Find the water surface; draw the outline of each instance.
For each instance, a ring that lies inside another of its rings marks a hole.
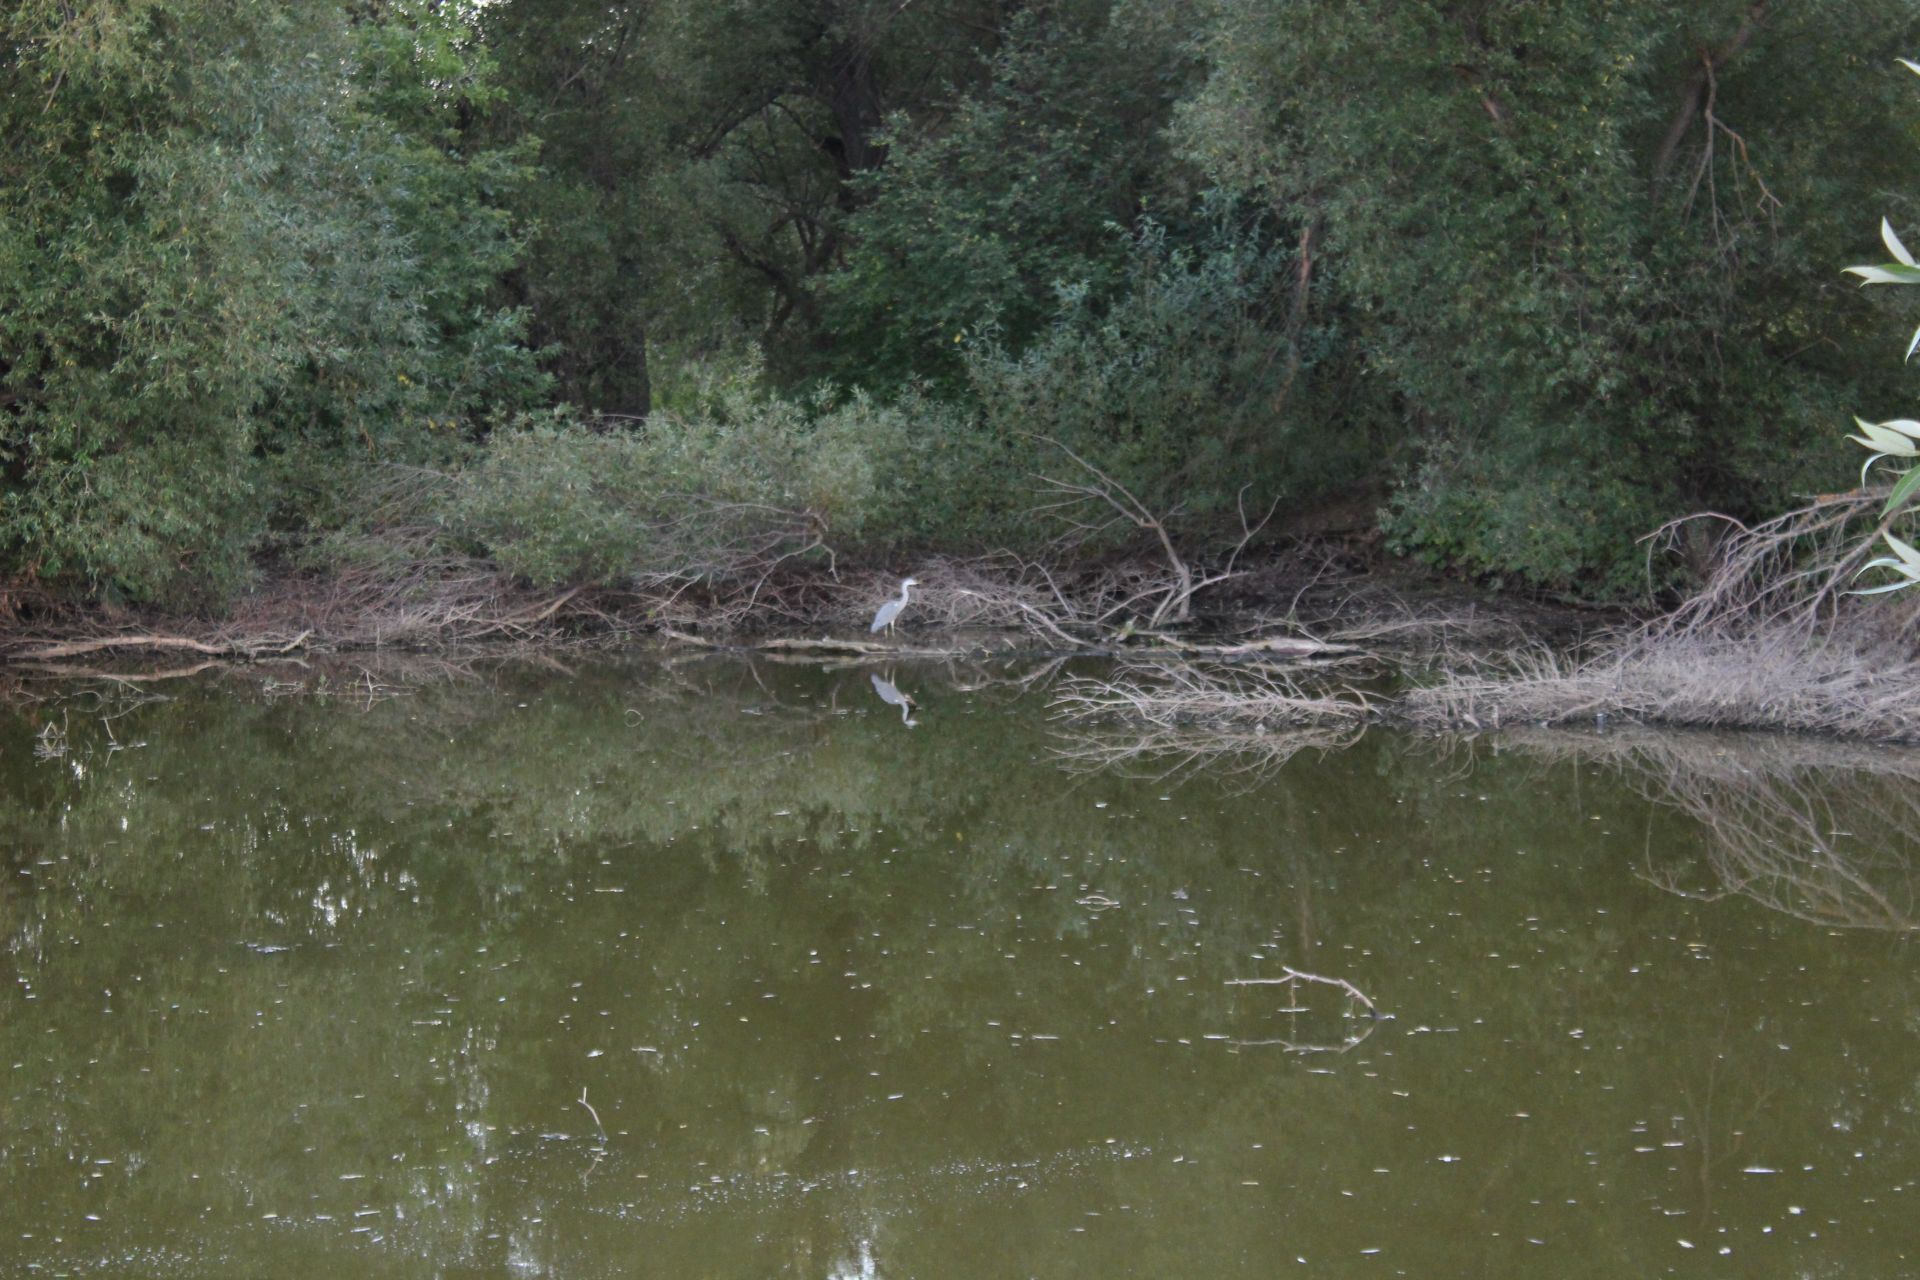
[[[1897,1275],[1920,1273],[1920,987],[1910,946],[1909,781],[1852,768],[1772,768],[1740,746],[1429,744],[1385,734],[1260,773],[1086,773],[1061,766],[1042,698],[916,668],[887,673],[918,707],[882,702],[869,673],[715,662],[507,671],[372,701],[350,687],[218,677],[146,704],[74,696],[0,713],[0,1263],[5,1275],[923,1277]],[[1251,984],[1293,969],[1352,983],[1385,1017],[1325,984]]]

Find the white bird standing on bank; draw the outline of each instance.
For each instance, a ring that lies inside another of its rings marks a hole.
[[[909,588],[919,584],[917,580],[910,577],[903,580],[901,584],[901,593],[898,600],[889,600],[879,608],[869,628],[870,633],[877,633],[884,629],[891,635],[895,623],[909,601]]]

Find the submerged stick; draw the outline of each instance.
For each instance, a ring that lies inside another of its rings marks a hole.
[[[1374,1002],[1348,980],[1324,976],[1297,970],[1289,966],[1283,966],[1283,975],[1277,977],[1226,980],[1225,985],[1233,986],[1250,985],[1274,985],[1304,981],[1334,986],[1344,991],[1363,1005],[1371,1017],[1377,1019],[1381,1016]]]
[[[608,1141],[606,1132],[597,1111],[587,1100],[587,1088],[583,1087],[582,1095],[578,1101],[589,1113],[593,1119],[600,1136],[600,1143],[603,1149]]]

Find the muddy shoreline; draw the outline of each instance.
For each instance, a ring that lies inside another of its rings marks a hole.
[[[683,644],[748,649],[816,647],[841,654],[933,658],[979,653],[1034,657],[1188,649],[1192,651],[1278,644],[1404,648],[1454,642],[1489,652],[1541,643],[1562,647],[1630,620],[1625,612],[1506,597],[1315,547],[1310,554],[1281,556],[1236,572],[1193,601],[1190,618],[1149,631],[1140,623],[1158,585],[1151,562],[1110,561],[1061,571],[991,559],[903,558],[920,585],[892,637],[869,637],[867,624],[877,606],[895,593],[897,576],[878,570],[805,570],[723,589],[692,582],[668,594],[590,585],[540,590],[479,566],[450,574],[271,576],[221,611],[122,609],[15,591],[0,612],[0,670],[86,675],[98,667],[167,660],[254,662],[300,654],[540,652]],[[1144,602],[1128,608],[1127,591]]]
[[[905,566],[920,585],[893,634],[870,634],[869,619],[898,589],[893,571],[806,569],[719,590],[694,582],[668,595],[592,586],[540,591],[491,572],[270,580],[218,615],[21,606],[0,627],[0,695],[37,699],[92,682],[134,692],[221,669],[275,693],[355,687],[367,698],[390,696],[424,680],[458,679],[498,658],[568,663],[592,654],[733,655],[771,662],[847,665],[946,664],[979,685],[1046,686],[1060,718],[1076,732],[1112,725],[1170,753],[1268,753],[1285,739],[1304,745],[1337,741],[1374,724],[1442,734],[1635,724],[1696,729],[1779,731],[1881,744],[1920,743],[1920,666],[1884,612],[1850,628],[1789,632],[1758,627],[1676,627],[1687,611],[1651,616],[1500,596],[1318,547],[1239,567],[1190,600],[1179,623],[1149,628],[1141,619],[1167,599],[1168,579],[1152,562],[1117,561],[1062,571],[1013,561],[918,559]],[[1071,661],[1099,660],[1096,675]]]

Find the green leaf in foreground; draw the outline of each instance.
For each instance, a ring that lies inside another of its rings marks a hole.
[[[1906,503],[1920,487],[1920,466],[1915,466],[1903,473],[1891,492],[1880,514],[1883,519],[1892,514]]]

